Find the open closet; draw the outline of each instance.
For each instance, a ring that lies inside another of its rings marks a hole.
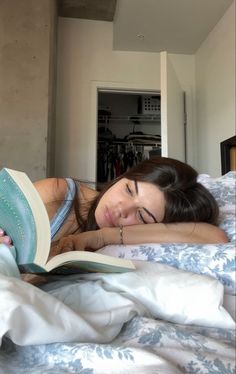
[[[131,167],[143,160],[148,159],[153,155],[161,155],[161,97],[160,92],[140,92],[132,91],[104,90],[98,90],[97,137],[97,183],[103,183],[112,180],[122,174]]]

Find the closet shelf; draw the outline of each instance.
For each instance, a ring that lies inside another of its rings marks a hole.
[[[130,122],[136,124],[138,123],[136,122],[160,122],[161,118],[160,114],[151,115],[147,114],[143,115],[129,115],[131,116],[123,115],[119,116],[109,115],[98,115],[98,122],[105,123],[107,123],[111,121],[123,121]]]

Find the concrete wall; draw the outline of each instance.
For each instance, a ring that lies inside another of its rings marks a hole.
[[[235,1],[212,31],[196,53],[196,84],[197,90],[196,94],[197,100],[197,105],[196,109],[197,117],[198,167],[200,172],[210,173],[213,177],[221,175],[220,142],[236,134],[235,123]]]
[[[54,65],[56,28],[57,14],[56,1],[52,0],[0,0],[0,167],[4,166],[25,171],[33,180],[38,179],[46,176],[47,172],[52,172],[53,164],[53,125],[53,107]],[[48,154],[52,162],[48,163]],[[47,135],[52,136],[49,140]]]
[[[96,87],[150,90],[160,90],[160,53],[112,51],[113,40],[112,23],[86,20],[59,18],[58,31],[58,50],[57,113],[56,154],[56,175],[72,175],[84,179],[94,181],[96,176],[96,91]],[[190,94],[193,89],[194,71],[193,57],[189,56],[170,55],[176,66],[176,72],[183,87],[189,89]]]

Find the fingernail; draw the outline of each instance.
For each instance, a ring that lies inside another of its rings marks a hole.
[[[1,237],[4,233],[3,229],[0,228],[0,235]]]

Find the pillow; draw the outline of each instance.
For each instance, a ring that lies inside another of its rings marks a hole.
[[[225,293],[230,294],[236,294],[235,263],[235,245],[232,241],[228,243],[218,244],[192,244],[180,243],[151,243],[136,245],[109,245],[98,251],[104,254],[134,260],[139,260],[162,263],[181,269],[200,274],[209,275],[219,280],[224,285]]]
[[[213,178],[206,174],[199,174],[198,181],[202,184],[207,188],[208,188],[215,198],[219,206],[220,210],[220,221],[219,225],[227,234],[230,241],[234,241],[236,244],[236,196],[235,192],[236,188],[236,171],[232,171],[218,178]]]

